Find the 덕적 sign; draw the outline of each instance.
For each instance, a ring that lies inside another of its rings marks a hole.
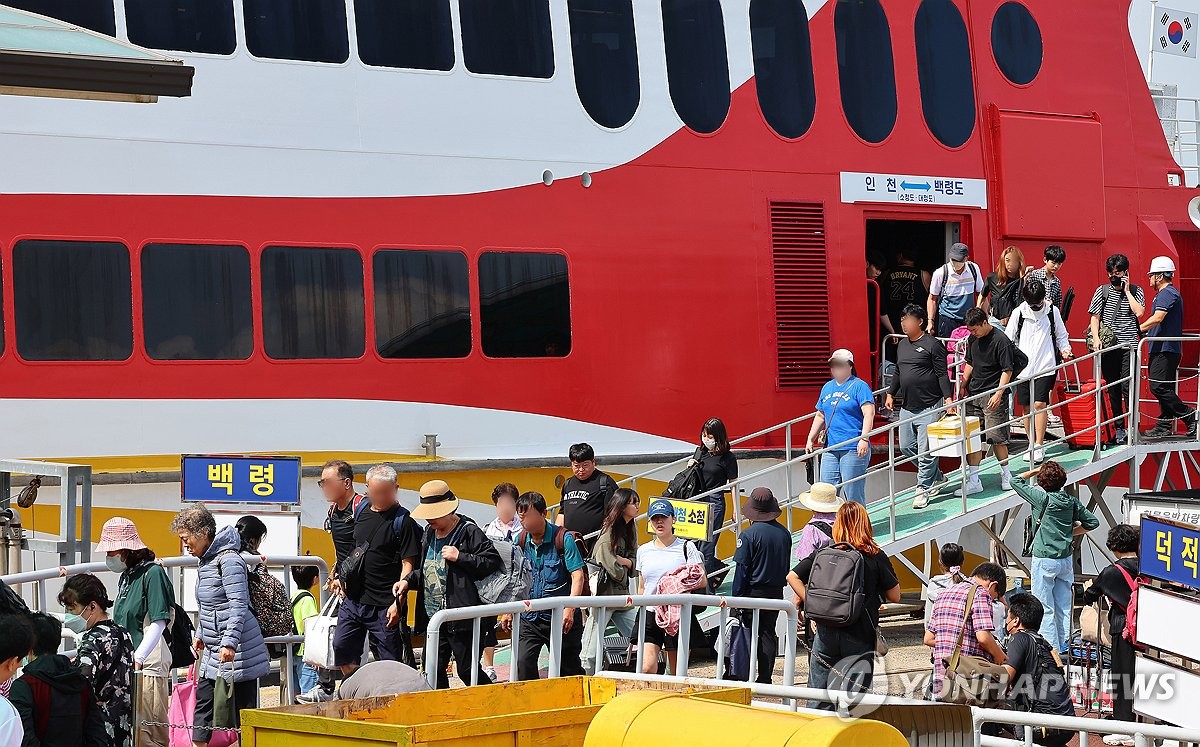
[[[1180,523],[1142,513],[1140,525],[1140,573],[1155,579],[1200,589],[1200,527]]]
[[[711,541],[712,523],[711,505],[705,502],[667,499],[675,510],[674,534],[681,538],[702,541]],[[648,533],[652,533],[652,527],[647,526]]]
[[[841,198],[843,203],[855,203],[866,202],[945,206],[987,207],[987,195],[986,180],[956,177],[921,176],[900,174],[853,172],[841,172]]]
[[[300,457],[207,455],[183,455],[182,460],[182,496],[185,501],[240,503],[268,503],[299,504],[301,465]]]

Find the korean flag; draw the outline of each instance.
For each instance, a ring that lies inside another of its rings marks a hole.
[[[1156,20],[1156,32],[1157,39],[1155,51],[1180,56],[1197,58],[1197,28],[1200,23],[1200,14],[1167,9],[1158,7],[1159,14]]]

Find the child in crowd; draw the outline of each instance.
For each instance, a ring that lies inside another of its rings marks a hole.
[[[22,660],[31,653],[33,642],[33,630],[25,616],[14,614],[0,615],[0,682],[9,682],[20,668]],[[24,731],[20,715],[8,699],[0,694],[0,747],[21,747],[24,740]]]
[[[303,635],[305,630],[305,620],[319,615],[320,611],[312,590],[319,576],[319,569],[315,566],[292,566],[291,573],[296,586],[291,601],[291,605],[294,628],[298,634]],[[317,669],[303,660],[303,644],[299,644],[293,654],[292,672],[294,685],[293,691],[298,694],[307,693],[317,685],[319,673]]]

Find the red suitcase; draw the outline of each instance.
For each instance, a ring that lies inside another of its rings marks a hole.
[[[1093,379],[1086,382],[1061,380],[1055,384],[1055,402],[1060,404],[1052,411],[1062,417],[1064,432],[1068,437],[1067,442],[1073,448],[1094,447],[1096,438],[1096,403],[1097,389],[1105,387],[1105,382],[1102,378],[1099,385]],[[1111,421],[1113,417],[1108,389],[1104,389],[1098,393],[1101,400],[1100,414],[1103,421]],[[1109,422],[1100,429],[1101,444],[1111,444],[1116,442],[1116,423]],[[1091,393],[1093,396],[1082,396]]]

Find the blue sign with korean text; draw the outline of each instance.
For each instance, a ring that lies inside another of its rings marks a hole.
[[[185,501],[240,503],[270,503],[299,504],[301,463],[300,457],[278,457],[215,455],[183,455],[182,460],[182,496]]]
[[[1200,589],[1200,527],[1180,523],[1143,514],[1141,518],[1140,563],[1141,574],[1163,581]]]

